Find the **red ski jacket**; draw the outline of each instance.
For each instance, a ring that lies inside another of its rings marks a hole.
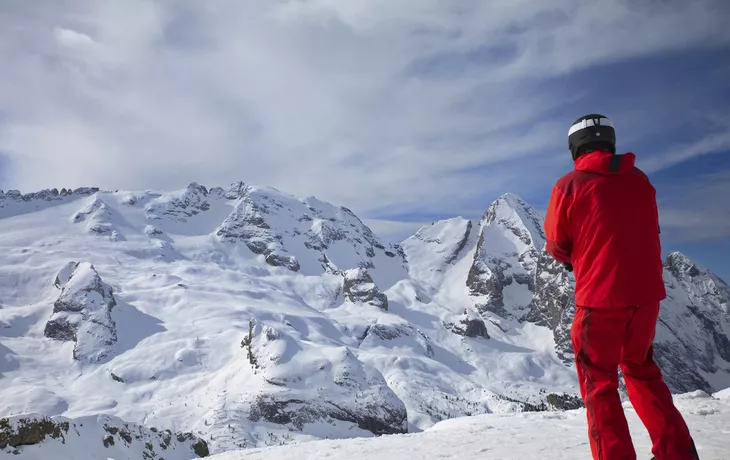
[[[666,297],[662,274],[662,266],[656,193],[647,176],[635,166],[635,154],[616,155],[603,151],[595,151],[578,157],[575,163],[575,170],[561,178],[553,189],[545,222],[547,250],[557,261],[572,263],[576,281],[576,305],[599,308],[638,306],[660,301]]]

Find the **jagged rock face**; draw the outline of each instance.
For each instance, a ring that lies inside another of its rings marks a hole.
[[[86,362],[98,362],[108,357],[117,339],[116,326],[111,317],[111,310],[116,304],[111,287],[104,283],[92,265],[88,263],[70,263],[60,271],[54,283],[61,290],[61,294],[54,304],[53,314],[45,326],[44,335],[51,339],[76,342],[73,354],[74,359]]]
[[[474,261],[467,278],[467,285],[481,314],[492,324],[506,331],[510,320],[516,320],[520,323],[528,322],[549,328],[553,331],[556,355],[569,366],[573,359],[570,330],[575,310],[573,277],[568,273],[544,251],[544,236],[541,230],[543,224],[536,212],[521,200],[508,196],[498,200],[490,207],[482,221],[480,234],[474,256]],[[655,356],[672,391],[682,392],[700,389],[710,392],[721,389],[712,385],[712,381],[722,382],[730,380],[730,288],[722,281],[681,254],[675,253],[667,257],[664,275],[668,296],[662,305],[655,346]]]
[[[144,233],[147,235],[152,237],[162,235],[165,233],[154,226],[150,225],[146,225],[144,229]]]
[[[724,375],[726,379],[730,376],[730,288],[721,280],[680,253],[673,253],[668,256],[665,262],[664,276],[668,297],[662,304],[655,343],[655,357],[664,372],[665,379],[672,390],[676,392],[683,392],[701,389],[710,393],[718,389],[714,387],[710,376],[718,377]]]
[[[488,333],[487,328],[483,320],[475,313],[467,309],[464,312],[463,318],[456,324],[450,323],[445,324],[446,327],[450,329],[455,333],[461,335],[474,338],[479,337],[489,339],[490,337]]]
[[[585,407],[581,398],[575,395],[565,394],[549,394],[546,398],[546,404],[548,409],[553,410],[573,410]]]
[[[486,212],[480,224],[480,232],[473,263],[468,275],[466,282],[473,295],[479,298],[478,309],[481,313],[490,312],[505,318],[522,320],[530,313],[538,262],[545,240],[539,215],[535,210],[519,198],[508,194],[495,201]],[[505,295],[509,295],[509,301],[505,303]]]
[[[242,240],[253,253],[264,255],[267,263],[273,266],[282,266],[297,272],[300,268],[299,263],[294,256],[288,254],[282,243],[283,238],[274,232],[263,216],[268,213],[268,209],[250,198],[251,188],[236,184],[226,193],[227,197],[236,196],[237,192],[241,194],[233,212],[229,215],[216,232],[218,236],[228,240]]]
[[[59,192],[58,188],[49,189],[45,189],[38,192],[23,194],[17,190],[10,190],[6,192],[0,191],[0,207],[2,207],[2,200],[11,200],[28,202],[35,200],[50,201],[71,195],[84,196],[92,195],[100,190],[96,187],[82,187],[74,190],[64,188]]]
[[[178,222],[187,222],[189,218],[209,210],[210,206],[208,199],[209,191],[203,186],[193,182],[185,189],[181,191],[161,196],[147,204],[145,208],[146,217],[150,220],[156,220],[165,217],[169,218]]]
[[[309,198],[296,198],[271,189],[238,183],[226,190],[193,185],[179,192],[100,192],[86,199],[62,189],[52,201],[1,198],[8,205],[0,211],[0,373],[0,406],[17,415],[23,411],[94,413],[100,410],[204,433],[214,449],[270,445],[320,437],[343,437],[404,432],[406,420],[422,430],[445,418],[486,413],[579,407],[569,334],[574,310],[572,276],[543,251],[542,223],[535,211],[514,195],[506,195],[492,205],[479,223],[459,218],[427,225],[400,246],[382,243],[351,211]],[[671,257],[666,267],[671,298],[663,307],[656,355],[673,390],[715,387],[730,380],[726,370],[726,286],[681,257]],[[62,203],[78,200],[79,216],[75,230],[100,223],[123,230],[130,239],[122,245],[73,230],[68,238],[68,214],[43,210]],[[89,257],[120,293],[112,293],[89,264],[71,263],[57,273],[36,274],[61,261],[75,259],[90,246]],[[74,358],[99,365],[64,366],[70,346],[49,347],[49,341],[32,333],[45,326],[50,338],[75,342]],[[51,320],[36,314],[55,300],[49,278],[61,292]],[[40,361],[31,354],[41,348],[51,356]],[[157,247],[166,248],[170,257],[158,257]],[[24,235],[23,228],[34,228],[33,235]]]
[[[223,195],[227,200],[235,200],[234,209],[217,230],[216,235],[229,242],[243,241],[253,253],[264,255],[266,262],[275,266],[282,266],[294,271],[302,269],[308,274],[337,271],[357,267],[372,268],[378,265],[399,265],[405,273],[404,255],[400,247],[382,242],[347,208],[334,206],[311,197],[300,199],[285,195],[274,189],[246,185],[239,182],[232,185]]]
[[[680,253],[676,252],[667,256],[664,266],[694,299],[702,301],[712,307],[726,313],[730,312],[730,287],[722,280],[710,272],[705,268],[694,263],[687,257]]]
[[[52,418],[37,414],[0,418],[0,452],[7,448],[7,454],[19,455],[21,459],[26,451],[35,458],[44,458],[43,453],[66,458],[78,458],[79,452],[74,452],[75,446],[84,445],[84,458],[106,458],[110,456],[117,458],[143,458],[148,459],[165,458],[181,460],[207,457],[210,453],[206,442],[191,433],[175,433],[123,422],[120,418],[104,415],[71,419],[63,417]]]
[[[346,297],[350,302],[355,303],[369,304],[386,311],[388,310],[388,299],[386,295],[380,292],[367,270],[360,268],[348,270],[344,273],[343,291]]]
[[[10,190],[6,192],[0,191],[0,218],[4,218],[39,210],[73,201],[94,194],[100,190],[97,188],[91,188],[85,187],[74,190],[64,188],[59,193],[59,189],[46,189],[38,192],[23,194],[17,190]]]
[[[570,338],[570,327],[574,311],[574,282],[567,272],[544,251],[545,239],[542,219],[537,211],[519,198],[508,194],[495,201],[489,208],[481,221],[479,237],[474,254],[474,260],[467,277],[466,284],[475,300],[478,311],[498,327],[505,328],[504,323],[501,319],[535,323],[553,330],[557,354],[566,364],[572,361],[572,348]]]
[[[247,354],[247,359],[258,375],[268,384],[276,388],[275,392],[260,393],[250,405],[248,417],[252,422],[267,422],[286,426],[294,430],[300,431],[310,424],[336,421],[349,422],[364,430],[377,434],[405,433],[407,429],[407,415],[405,407],[389,387],[379,372],[360,362],[347,347],[319,347],[314,351],[296,342],[284,331],[252,320],[249,332],[242,342]],[[319,392],[314,398],[309,391],[312,387],[328,388],[327,392]],[[297,355],[298,365],[292,370],[288,365],[293,353]],[[305,375],[301,373],[301,366],[312,369]],[[321,356],[330,356],[329,362],[322,361]]]
[[[529,313],[525,316],[524,320],[549,328],[553,331],[557,356],[567,364],[573,363],[574,356],[570,333],[572,322],[575,312],[574,279],[563,267],[561,263],[557,262],[545,251],[539,253],[534,281],[534,286],[532,290],[533,298]]]

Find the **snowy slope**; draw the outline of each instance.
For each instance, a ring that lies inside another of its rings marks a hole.
[[[311,198],[297,198],[269,188],[240,183],[212,190],[195,183],[180,191],[102,191],[91,189],[22,195],[16,192],[0,194],[0,417],[31,413],[74,418],[106,414],[147,426],[200,434],[214,451],[325,438],[362,437],[426,429],[443,420],[466,415],[575,408],[579,406],[568,333],[572,310],[573,279],[544,253],[541,215],[517,196],[507,194],[490,206],[480,223],[457,218],[427,226],[398,246],[382,241],[349,210]],[[678,377],[667,379],[678,391],[717,390],[730,386],[730,375],[725,346],[728,336],[728,287],[705,269],[667,261],[667,284],[674,286],[662,312],[667,329],[659,335],[658,359]],[[682,326],[688,315],[695,319],[691,330]],[[700,333],[711,324],[714,333]]]
[[[357,460],[403,459],[408,458],[431,460],[453,459],[526,460],[560,459],[567,460],[582,460],[590,457],[584,410],[575,411],[490,415],[455,419],[439,423],[422,433],[390,436],[376,439],[330,440],[287,446],[236,452],[213,456],[213,460],[293,460],[323,458]],[[702,394],[686,394],[676,398],[678,406],[683,413],[691,430],[701,458],[705,460],[725,460],[730,457],[730,398],[718,399]],[[651,443],[636,414],[627,402],[626,410],[638,458],[649,458],[651,454]]]
[[[206,443],[189,433],[174,433],[127,423],[115,417],[103,415],[82,417],[75,419],[60,417],[49,418],[39,415],[30,415],[0,420],[0,458],[11,458],[21,460],[43,460],[47,459],[62,460],[94,459],[135,460],[185,460],[209,456],[209,451]]]

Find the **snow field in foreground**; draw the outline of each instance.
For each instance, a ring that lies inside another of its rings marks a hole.
[[[441,422],[422,433],[358,439],[317,441],[293,445],[227,453],[210,457],[214,460],[390,460],[408,459],[431,460],[528,460],[532,459],[587,460],[590,456],[584,409],[576,411],[486,415],[454,419]],[[718,393],[712,398],[701,392],[675,396],[675,401],[688,423],[702,460],[730,460],[730,390]],[[651,458],[651,444],[648,436],[631,405],[627,403],[625,409],[634,441],[638,459]]]

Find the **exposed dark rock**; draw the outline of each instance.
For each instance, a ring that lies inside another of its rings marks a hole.
[[[474,338],[479,337],[487,339],[490,338],[484,321],[476,315],[470,315],[468,310],[465,310],[464,317],[460,320],[458,324],[446,324],[446,327],[450,328],[454,333],[468,337]]]
[[[573,362],[573,350],[570,335],[570,331],[575,310],[574,291],[574,282],[569,273],[565,271],[561,265],[550,257],[545,251],[539,255],[536,271],[538,275],[534,277],[534,284],[531,288],[533,299],[530,309],[524,320],[549,328],[553,331],[557,354],[564,363],[569,364]]]
[[[235,197],[240,200],[233,211],[225,220],[215,233],[222,238],[231,242],[242,241],[255,254],[264,255],[265,260],[269,265],[284,267],[296,272],[301,268],[295,257],[288,253],[281,243],[282,237],[274,233],[264,217],[270,211],[250,198],[251,187],[238,183],[233,186],[227,193],[227,198]]]
[[[63,317],[49,320],[44,329],[44,335],[49,338],[62,341],[76,341],[76,334],[77,326],[68,322],[67,318]]]
[[[48,338],[64,341],[75,341],[74,359],[92,362],[97,362],[107,357],[117,340],[116,327],[111,317],[111,310],[116,304],[112,288],[103,282],[93,266],[88,263],[69,263],[57,276],[54,284],[62,290],[54,305],[53,314],[45,327],[44,334]]]
[[[73,194],[83,196],[92,195],[95,193],[99,192],[100,189],[97,187],[81,187],[74,190],[73,189]]]
[[[150,225],[147,225],[144,230],[144,233],[149,236],[155,236],[162,235],[165,233],[154,226]]]
[[[210,454],[209,448],[205,440],[199,439],[192,445],[193,452],[200,458],[204,458],[209,456]]]
[[[542,239],[542,222],[531,208],[512,198],[511,200],[498,200],[486,213],[482,224],[498,231],[489,234],[496,238],[513,235],[526,245],[532,245],[519,254],[492,254],[486,240],[483,226],[473,261],[466,283],[472,294],[478,297],[477,309],[480,313],[523,322],[530,322],[549,328],[553,331],[558,357],[567,364],[572,364],[573,358],[570,330],[575,310],[573,277],[544,251],[542,245],[535,247],[535,241]],[[662,304],[657,337],[654,348],[655,359],[664,372],[665,380],[673,392],[685,392],[699,389],[709,392],[718,391],[701,375],[723,373],[730,374],[730,302],[730,288],[721,280],[682,254],[674,253],[667,257],[664,276],[669,298]],[[505,305],[503,290],[513,283],[527,288],[532,295],[532,302],[526,306]]]
[[[257,367],[258,365],[256,358],[252,349],[252,343],[254,336],[254,328],[257,323],[253,320],[249,320],[249,331],[242,341],[241,346],[247,350],[247,357],[250,363],[253,367]]]
[[[354,303],[363,303],[370,304],[384,310],[388,311],[388,300],[386,295],[380,292],[369,273],[362,268],[346,270],[343,285],[343,291],[348,300]]]
[[[225,198],[231,200],[236,200],[243,197],[248,192],[248,188],[244,182],[239,181],[233,183],[225,192]]]
[[[311,404],[299,399],[290,399],[278,400],[270,395],[259,395],[251,407],[249,414],[249,419],[255,422],[262,420],[272,423],[291,426],[301,431],[304,425],[322,420],[332,419],[354,423],[360,428],[376,435],[395,434],[407,433],[407,415],[403,407],[399,408],[379,407],[377,411],[381,416],[377,416],[369,411],[376,408],[365,408],[361,413],[328,401],[320,406]]]
[[[265,256],[265,260],[269,265],[285,267],[294,272],[299,271],[300,267],[299,263],[294,256],[290,255],[285,255],[272,252]]]
[[[466,283],[472,295],[480,296],[485,300],[477,305],[479,312],[489,311],[506,318],[510,318],[511,314],[504,309],[503,289],[512,283],[512,277],[504,273],[509,266],[505,261],[492,258],[488,255],[483,253],[484,235],[482,232],[478,241],[473,263],[468,273]],[[487,258],[488,263],[482,259]]]
[[[393,340],[400,337],[411,335],[412,332],[412,328],[405,326],[395,326],[379,324],[374,324],[368,327],[367,326],[363,339],[370,335],[376,336],[382,340]]]
[[[208,210],[210,206],[208,199],[209,191],[203,186],[194,182],[186,188],[182,194],[168,195],[164,195],[156,200],[149,203],[145,208],[146,215],[147,219],[152,220],[160,219],[164,216],[180,222],[187,222],[190,218]]]
[[[584,406],[582,399],[578,396],[565,393],[561,394],[552,393],[546,396],[546,403],[551,410],[571,410],[583,408]]]
[[[329,249],[330,245],[337,241],[347,240],[347,233],[336,225],[328,222],[321,222],[307,231],[307,235],[310,240],[304,243],[309,248],[313,250],[322,251]],[[369,257],[374,257],[374,253]],[[373,251],[371,247],[369,251]]]
[[[322,255],[319,260],[326,274],[327,273],[339,275],[344,275],[342,271],[327,257],[326,253],[322,253]]]
[[[54,439],[63,438],[69,429],[69,422],[55,422],[49,418],[41,417],[29,417],[19,419],[13,425],[8,417],[0,419],[0,449],[4,449],[8,446],[14,447],[37,444],[45,440],[47,436]]]
[[[58,455],[65,458],[64,447],[70,438],[79,438],[73,444],[78,445],[79,442],[91,445],[100,441],[107,448],[118,446],[118,442],[125,446],[131,446],[136,442],[143,443],[146,449],[145,458],[162,458],[156,450],[155,445],[159,445],[162,450],[170,449],[172,441],[172,433],[168,431],[162,432],[155,429],[147,429],[138,425],[128,424],[114,417],[104,416],[85,418],[80,421],[61,419],[57,420],[37,415],[17,416],[0,419],[0,450],[9,447],[18,448],[55,441]],[[209,450],[206,442],[190,433],[176,433],[176,439],[182,445],[174,446],[177,450],[183,446],[187,446],[191,452],[199,457],[209,457]],[[78,429],[88,423],[99,423],[105,434],[99,439],[80,438],[84,432]]]
[[[400,408],[392,409],[387,407],[381,408],[385,411],[382,417],[375,417],[366,413],[360,413],[352,411],[334,404],[330,403],[336,410],[331,410],[327,415],[333,419],[352,422],[357,424],[359,428],[370,432],[376,435],[399,434],[407,433],[407,416],[405,408]]]
[[[673,392],[687,392],[699,389],[711,393],[720,389],[713,387],[711,383],[705,379],[703,375],[730,374],[730,339],[726,331],[730,331],[730,287],[702,266],[696,264],[681,253],[672,253],[666,258],[664,277],[668,298],[662,304],[654,349],[655,359],[663,371],[665,380]]]
[[[191,433],[184,432],[186,433],[177,433],[176,436],[178,442],[183,443],[191,442],[192,443],[191,447],[194,453],[200,458],[208,457],[210,455],[209,448],[206,442]]]
[[[297,429],[301,430],[306,423],[311,423],[317,420],[320,414],[305,404],[303,400],[292,399],[288,400],[276,400],[271,396],[259,395],[251,406],[248,418],[252,421],[256,422],[263,420],[272,423],[283,425],[293,424]]]
[[[468,241],[472,231],[473,225],[472,221],[468,221],[467,224],[466,230],[458,244],[456,249],[450,257],[446,261],[447,264],[453,264],[458,258],[458,257],[464,249]]]

